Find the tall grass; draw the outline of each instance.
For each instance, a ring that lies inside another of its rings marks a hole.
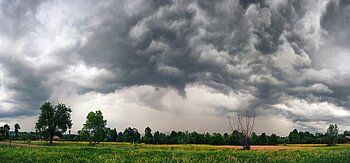
[[[310,148],[310,150],[291,150],[257,151],[246,151],[237,149],[219,148],[215,148],[208,145],[146,145],[144,144],[132,145],[128,143],[102,143],[93,147],[87,146],[85,142],[76,143],[76,142],[55,143],[54,146],[47,146],[39,148],[31,147],[10,147],[6,145],[0,145],[0,158],[1,162],[350,162],[350,146],[320,147]],[[46,144],[42,142],[33,142],[33,144],[41,145],[39,144]]]

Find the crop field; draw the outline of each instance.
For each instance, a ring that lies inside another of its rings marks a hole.
[[[253,146],[253,150],[246,151],[237,146],[221,146],[199,145],[152,145],[140,144],[134,145],[127,143],[102,143],[95,146],[87,146],[88,142],[55,142],[53,146],[48,146],[45,142],[33,141],[30,146],[21,142],[12,142],[11,146],[3,141],[0,145],[0,158],[1,162],[350,162],[350,145],[340,145],[332,147],[327,147],[323,145],[308,145],[274,146]]]

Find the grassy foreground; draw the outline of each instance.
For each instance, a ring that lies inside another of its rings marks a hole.
[[[148,145],[142,144],[134,146],[127,143],[102,143],[94,147],[86,146],[87,142],[79,143],[69,142],[61,143],[57,143],[52,146],[45,145],[45,142],[33,142],[31,147],[24,146],[16,147],[2,144],[0,147],[0,158],[1,162],[350,162],[350,146],[346,145],[342,145],[333,147],[315,146],[310,145],[300,149],[266,150],[246,151],[234,148],[224,148],[205,145]]]

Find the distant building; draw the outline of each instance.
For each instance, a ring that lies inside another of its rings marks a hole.
[[[350,143],[350,136],[345,136],[346,142],[346,143]]]
[[[58,136],[54,136],[53,139],[54,141],[58,141],[60,138]]]

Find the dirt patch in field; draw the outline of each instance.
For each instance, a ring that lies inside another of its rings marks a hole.
[[[311,148],[309,147],[292,146],[251,146],[251,149],[254,150],[279,150],[294,149],[302,149]],[[232,146],[226,145],[228,146],[216,146],[214,147],[221,148],[228,148],[239,149],[243,149],[243,147],[241,146]]]
[[[34,148],[38,147],[42,147],[44,146],[40,146],[31,144],[25,144],[15,143],[11,142],[11,146],[22,147],[34,147]],[[10,142],[8,142],[0,141],[0,144],[5,145],[6,145],[10,146]]]

